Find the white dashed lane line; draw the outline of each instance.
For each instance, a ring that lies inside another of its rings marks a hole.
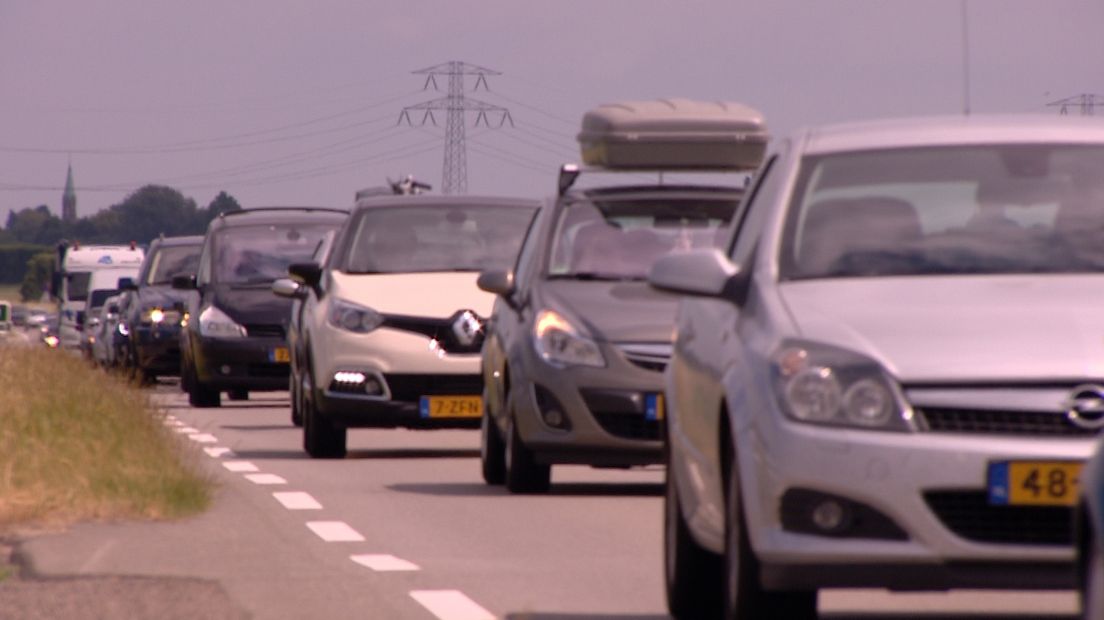
[[[199,433],[188,435],[189,439],[198,443],[217,443],[218,440],[211,434]]]
[[[248,474],[244,477],[252,482],[259,485],[282,485],[287,484],[286,480],[278,475],[272,474],[257,473],[255,474]]]
[[[248,461],[225,461],[221,463],[223,467],[232,472],[241,473],[257,472],[259,471],[256,465]]]
[[[289,510],[322,510],[322,505],[309,494],[305,492],[274,492],[273,497]]]
[[[199,433],[199,430],[191,427],[182,426],[174,429],[176,433],[187,434],[194,434]]]
[[[354,555],[350,556],[351,560],[374,571],[382,572],[397,571],[415,571],[420,570],[420,567],[413,563],[391,555],[383,554],[365,554],[363,555]]]
[[[469,598],[461,592],[456,590],[418,590],[410,592],[410,596],[441,620],[495,620],[494,616]]]
[[[362,535],[344,522],[336,521],[312,521],[305,525],[326,542],[363,542],[365,539]]]
[[[229,457],[235,456],[234,452],[230,448],[219,446],[217,447],[210,447],[204,448],[204,452],[213,458],[219,458],[224,456]]]

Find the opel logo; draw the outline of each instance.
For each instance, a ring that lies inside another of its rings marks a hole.
[[[1067,419],[1079,428],[1094,430],[1104,428],[1104,386],[1093,384],[1086,384],[1075,387],[1065,403]]]
[[[470,346],[474,344],[481,334],[483,329],[482,323],[476,314],[469,310],[464,310],[457,315],[452,324],[452,331],[458,343],[463,346]]]

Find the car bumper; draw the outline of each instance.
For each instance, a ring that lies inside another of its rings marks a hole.
[[[133,329],[133,339],[137,365],[143,369],[167,375],[179,373],[180,363],[179,327],[143,326]]]
[[[429,337],[385,328],[366,334],[354,334],[327,327],[316,333],[312,349],[313,368],[319,413],[337,425],[346,427],[417,428],[479,428],[481,409],[467,411],[464,417],[432,418],[423,408],[422,398],[432,396],[482,396],[482,379],[479,373],[481,360],[479,354],[449,354],[431,349]],[[337,380],[339,373],[360,373],[378,386],[370,391],[366,387],[343,384]]]
[[[844,587],[1069,587],[1073,585],[1072,509],[989,505],[987,493],[990,463],[1011,460],[1088,460],[1096,443],[1090,438],[1007,437],[925,432],[903,433],[834,429],[788,422],[775,410],[735,432],[747,522],[753,548],[764,567],[764,582],[775,588],[803,587],[814,583]],[[794,512],[793,490],[825,494],[850,502],[851,514],[864,513],[867,524],[884,517],[894,535],[858,528],[843,534],[813,533],[812,520]],[[1039,567],[1036,580],[1022,578],[1026,566]],[[907,567],[896,573],[889,568]]]
[[[637,367],[608,346],[603,351],[607,364],[603,368],[585,367],[556,368],[548,364],[529,347],[525,349],[523,364],[511,367],[511,395],[519,435],[540,462],[552,464],[567,463],[613,466],[647,465],[662,462],[664,400],[662,372]],[[549,413],[554,410],[561,411],[568,421],[561,429],[549,423]]]
[[[287,352],[286,342],[279,338],[263,338],[247,337],[238,339],[198,338],[192,352],[198,381],[208,387],[222,390],[239,389],[258,391],[287,390],[290,372],[289,362],[277,362],[277,351]]]

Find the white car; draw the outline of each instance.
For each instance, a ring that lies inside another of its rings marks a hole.
[[[669,454],[665,546],[668,604],[676,618],[700,617],[710,605],[728,618],[815,617],[818,587],[1053,589],[1074,587],[1073,512],[1080,470],[1104,424],[1104,174],[1104,121],[1059,117],[978,117],[868,122],[809,130],[774,144],[737,217],[727,250],[695,250],[658,260],[649,276],[654,287],[691,295],[680,304],[674,353],[666,372]]]
[[[533,201],[471,197],[396,197],[361,200],[338,235],[325,264],[295,264],[288,269],[295,280],[279,280],[272,286],[275,293],[304,299],[296,349],[304,358],[293,364],[293,381],[297,381],[306,453],[315,458],[342,458],[346,453],[347,427],[478,428],[483,411],[480,360],[484,324],[495,298],[475,285],[481,270],[511,267],[537,206]]]

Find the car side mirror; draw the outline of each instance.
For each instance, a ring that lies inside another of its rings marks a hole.
[[[309,263],[294,263],[288,266],[288,272],[292,277],[313,288],[317,287],[321,281],[323,270],[320,264],[311,262]]]
[[[738,265],[732,263],[724,253],[715,248],[677,252],[661,257],[652,265],[649,275],[649,282],[654,289],[686,295],[727,298],[741,305],[746,297],[748,280]]]
[[[477,285],[480,289],[497,295],[505,298],[513,294],[515,289],[514,284],[514,273],[510,270],[488,270],[479,274],[477,281]]]
[[[121,291],[137,291],[138,287],[132,278],[128,277],[118,278],[117,289]]]
[[[173,289],[182,290],[195,290],[197,287],[195,274],[185,274],[183,275],[178,275],[173,277],[171,281],[171,285]]]
[[[304,285],[289,278],[282,278],[274,281],[271,287],[273,293],[278,296],[294,299],[300,299],[304,297]]]

